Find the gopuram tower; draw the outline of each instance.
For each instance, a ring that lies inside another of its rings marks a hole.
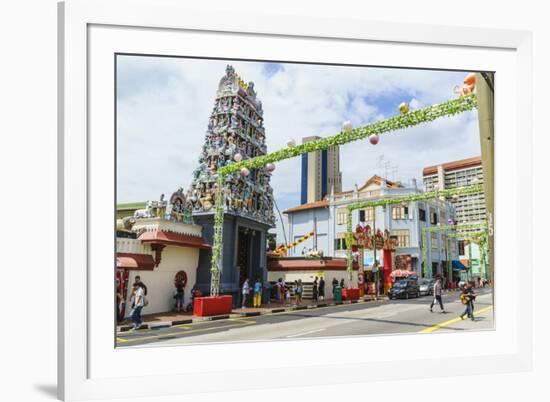
[[[245,83],[236,73],[232,66],[228,65],[225,74],[220,80],[212,112],[210,116],[198,167],[193,171],[193,180],[186,197],[194,223],[203,226],[203,237],[212,245],[215,207],[215,194],[218,168],[242,160],[266,154],[265,130],[263,126],[263,116],[262,103],[257,97],[253,82]],[[253,171],[245,170],[227,177],[223,187],[225,216],[224,220],[220,294],[234,294],[234,304],[239,302],[239,289],[245,279],[249,278],[251,282],[257,277],[267,282],[266,238],[267,230],[274,226],[273,201],[273,193],[270,183],[272,165]],[[208,295],[210,284],[211,250],[201,250],[197,275],[197,286]]]

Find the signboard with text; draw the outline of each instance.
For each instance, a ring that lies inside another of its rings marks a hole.
[[[372,266],[374,263],[374,252],[371,250],[366,250],[364,251],[364,255],[363,262],[364,266]],[[377,260],[380,266],[383,264],[383,253],[379,252],[377,252],[376,257]]]

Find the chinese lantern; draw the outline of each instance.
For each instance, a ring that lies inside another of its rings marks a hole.
[[[452,201],[456,203],[457,201],[458,203],[459,197],[459,196],[455,194],[455,195],[452,196]]]
[[[249,171],[246,167],[244,167],[240,170],[240,174],[243,178],[244,177],[248,176],[250,172]]]
[[[275,169],[275,165],[272,163],[267,163],[265,167],[268,172],[273,172]]]
[[[292,148],[296,146],[296,141],[294,139],[291,139],[287,140],[287,146],[290,148]]]
[[[234,156],[234,160],[237,162],[239,162],[243,159],[242,154],[238,153],[237,152]]]
[[[409,104],[405,102],[404,102],[399,105],[399,110],[402,115],[408,113],[410,109]]]
[[[372,145],[376,145],[379,141],[379,136],[377,134],[373,134],[369,136],[369,141]]]

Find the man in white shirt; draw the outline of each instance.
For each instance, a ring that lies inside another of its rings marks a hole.
[[[144,305],[144,288],[134,283],[133,288],[133,305],[132,320],[134,325],[133,328],[134,330],[139,328],[142,324],[141,311]]]

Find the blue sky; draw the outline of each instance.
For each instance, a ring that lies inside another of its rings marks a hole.
[[[232,64],[245,81],[252,81],[263,104],[268,152],[285,147],[287,139],[292,138],[299,143],[302,137],[314,135],[326,136],[338,133],[344,120],[351,120],[355,127],[395,115],[399,104],[405,100],[414,109],[454,98],[453,87],[462,82],[467,72],[315,65],[133,56],[119,56],[117,62],[117,197],[119,203],[157,199],[161,193],[169,195],[179,187],[188,188],[205,136],[205,132],[219,80],[224,74],[226,64]],[[372,175],[386,173],[379,163],[381,156],[392,168],[388,178],[408,183],[414,177],[421,183],[423,167],[480,154],[476,110],[453,117],[381,136],[379,144],[374,147],[366,141],[342,146],[340,151],[344,191],[363,183]],[[282,210],[299,204],[300,172],[299,158],[277,163],[272,180],[276,201]]]

